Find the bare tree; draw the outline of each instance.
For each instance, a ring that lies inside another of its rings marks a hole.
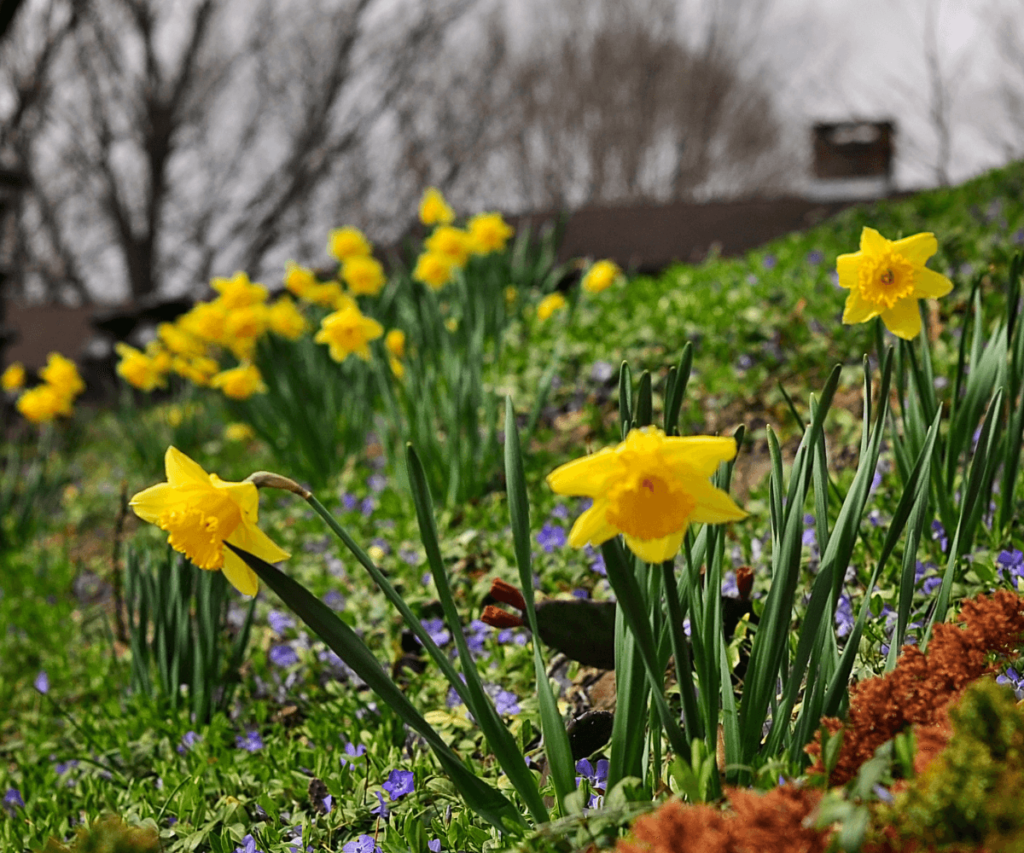
[[[21,154],[33,176],[21,222],[21,240],[37,285],[46,295],[86,299],[99,292],[139,298],[157,292],[194,290],[211,276],[242,268],[273,273],[288,252],[294,252],[302,232],[325,234],[340,205],[351,213],[366,192],[369,130],[396,97],[414,64],[429,58],[438,35],[468,8],[470,0],[414,4],[397,23],[370,0],[324,0],[316,4],[242,0],[92,0],[80,11],[80,22],[51,57],[27,70],[28,76],[43,80],[51,97],[35,106],[37,123],[21,137]]]

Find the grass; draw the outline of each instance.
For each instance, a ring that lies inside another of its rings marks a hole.
[[[118,634],[113,597],[116,541],[163,560],[165,533],[127,518],[118,532],[121,499],[162,478],[152,456],[172,441],[226,479],[239,480],[255,469],[279,467],[265,443],[231,443],[220,436],[221,409],[173,427],[166,402],[145,409],[145,436],[128,449],[124,412],[80,410],[73,425],[56,431],[55,467],[32,538],[0,554],[0,697],[0,792],[16,790],[25,804],[0,808],[0,848],[39,849],[50,836],[65,838],[79,822],[110,812],[157,825],[168,850],[234,851],[251,834],[257,848],[269,853],[300,847],[334,851],[366,834],[385,851],[425,850],[437,838],[443,850],[478,850],[507,843],[464,807],[422,743],[314,638],[266,591],[260,594],[246,661],[229,710],[200,725],[166,697],[129,692],[130,652]],[[618,439],[614,370],[622,359],[654,373],[654,410],[659,412],[665,372],[688,341],[694,344],[694,369],[681,419],[683,433],[750,428],[740,463],[749,521],[728,528],[725,567],[749,564],[755,568],[755,613],[765,601],[769,494],[758,473],[766,457],[768,423],[791,450],[800,436],[782,389],[799,401],[821,388],[833,363],[843,364],[838,400],[827,424],[835,486],[845,494],[853,479],[860,436],[859,368],[862,353],[873,350],[870,326],[844,327],[839,322],[844,296],[832,279],[836,254],[854,250],[863,224],[894,238],[924,230],[936,232],[942,249],[930,266],[951,275],[957,287],[939,306],[933,354],[936,376],[950,375],[969,290],[976,277],[986,309],[1000,306],[1008,261],[1024,241],[1024,165],[1016,164],[960,187],[850,210],[805,233],[790,235],[740,258],[676,267],[578,303],[572,324],[544,324],[528,316],[508,328],[500,370],[486,379],[497,391],[512,393],[521,414],[531,410],[547,366],[560,357],[558,375],[525,455],[538,590],[546,597],[607,599],[611,593],[595,556],[559,546],[581,504],[551,495],[541,480],[555,465]],[[304,502],[271,491],[261,501],[261,527],[293,554],[286,571],[327,602],[357,631],[456,751],[507,795],[512,795],[462,705],[448,705],[448,686],[404,637],[402,626],[355,561],[342,552]],[[497,489],[438,511],[442,555],[488,691],[505,702],[513,738],[528,752],[540,727],[532,654],[523,628],[500,633],[475,622],[494,576],[518,583],[504,492]],[[442,616],[404,481],[372,442],[318,496],[383,568],[413,611],[425,620]],[[885,450],[837,619],[854,618],[901,490],[892,452]],[[567,849],[611,837],[652,798],[619,792],[601,811],[547,825],[527,842],[532,849]],[[967,568],[954,579],[951,600],[1011,582],[999,570],[1023,539],[1017,516],[1006,531],[982,525]],[[882,671],[900,576],[895,558],[870,598],[871,612],[853,669],[854,680]],[[914,621],[927,611],[944,565],[938,538],[926,535],[916,556],[923,569],[914,586]],[[395,770],[413,772],[414,790],[391,802],[389,822],[374,813],[382,787]],[[814,515],[805,523],[799,589],[809,591],[819,559]],[[229,626],[238,624],[244,603],[232,590]],[[778,768],[764,766],[753,783],[771,786]],[[577,691],[564,690],[560,711],[569,713]],[[729,650],[735,660],[744,641],[744,626]],[[583,676],[573,664],[561,673],[571,683]],[[48,676],[48,693],[38,690],[40,672]]]

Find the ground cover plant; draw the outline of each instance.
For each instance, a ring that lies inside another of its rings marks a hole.
[[[166,849],[223,851],[569,849],[612,846],[633,819],[669,794],[714,805],[733,789],[805,801],[802,790],[823,791],[852,741],[833,723],[851,708],[850,685],[896,670],[907,642],[928,650],[943,622],[979,593],[1015,589],[1024,572],[1019,523],[1022,333],[1019,321],[1024,169],[1018,164],[957,188],[861,208],[747,255],[630,279],[598,262],[576,287],[554,263],[550,244],[510,232],[498,216],[483,214],[463,223],[434,192],[423,197],[424,240],[387,276],[358,231],[332,233],[327,266],[312,258],[281,272],[287,295],[273,296],[242,273],[214,281],[214,295],[160,333],[155,344],[121,349],[122,409],[74,412],[67,369],[42,376],[4,444],[0,689],[7,712],[0,724],[0,845],[35,850],[109,814],[156,829]],[[849,849],[881,843],[872,820],[907,829],[881,807],[913,773],[914,736],[903,731],[824,794],[820,832]],[[1018,637],[980,655],[1010,694],[1021,692]],[[982,840],[976,828],[923,840],[956,843]],[[26,379],[14,373],[2,383],[16,406]],[[814,772],[809,744],[828,773]]]

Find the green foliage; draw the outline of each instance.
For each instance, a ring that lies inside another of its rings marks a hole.
[[[991,679],[984,679],[969,686],[963,696],[949,712],[953,733],[948,746],[925,770],[897,795],[893,804],[879,809],[877,825],[892,825],[904,838],[937,845],[957,843],[978,844],[989,850],[1016,850],[1024,841],[1024,815],[1019,807],[1024,794],[1024,709],[1017,705],[1012,689]]]

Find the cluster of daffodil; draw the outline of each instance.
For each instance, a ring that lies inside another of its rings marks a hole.
[[[56,352],[50,352],[46,365],[39,372],[40,383],[30,388],[26,388],[27,375],[24,367],[20,362],[9,365],[0,377],[0,387],[9,394],[18,394],[15,405],[20,414],[32,423],[48,423],[59,417],[71,417],[74,401],[86,388],[74,362]]]
[[[665,429],[650,425],[651,385],[642,381],[640,399],[633,409],[628,370],[623,367],[623,442],[558,467],[546,479],[553,492],[592,500],[573,526],[567,543],[573,548],[600,547],[622,616],[616,627],[616,673],[619,701],[610,747],[609,787],[631,775],[646,776],[652,790],[658,787],[663,736],[677,757],[711,764],[693,768],[706,792],[719,790],[713,755],[722,736],[729,772],[749,779],[750,768],[765,763],[767,750],[787,749],[798,763],[822,713],[834,713],[843,698],[854,656],[839,654],[830,627],[837,583],[845,578],[885,429],[892,353],[882,358],[881,412],[873,419],[865,405],[864,459],[845,498],[817,577],[795,657],[786,657],[799,572],[803,509],[812,480],[827,480],[822,424],[840,375],[835,368],[805,433],[788,488],[782,483],[781,455],[772,472],[772,586],[754,642],[741,702],[737,702],[722,637],[721,598],[710,593],[721,586],[724,540],[715,526],[742,520],[747,515],[726,492],[728,469],[737,452],[737,437],[675,435],[690,364],[689,347],[665,387]],[[308,490],[285,478],[260,471],[241,483],[224,482],[171,447],[166,454],[167,481],[133,497],[134,511],[169,534],[169,543],[203,569],[222,570],[236,588],[252,596],[263,578],[430,746],[469,804],[497,826],[523,816],[499,791],[474,777],[381,669],[355,634],[296,582],[267,565],[288,556],[257,527],[257,486],[282,488],[304,497],[353,553],[399,611],[474,715],[505,773],[535,821],[550,817],[537,780],[524,766],[521,754],[484,691],[467,649],[437,543],[429,486],[416,450],[409,449],[409,476],[424,544],[448,624],[464,656],[460,677],[383,573]],[[851,291],[842,320],[850,324],[877,318],[905,342],[920,334],[919,299],[948,294],[953,283],[924,265],[938,247],[932,234],[920,234],[893,242],[865,227],[859,252],[838,257],[839,285]],[[506,401],[505,456],[511,526],[528,619],[536,637],[528,507],[514,411]],[[559,808],[565,811],[575,788],[571,750],[539,649],[535,651],[540,714],[551,779]],[[931,479],[928,471],[938,426],[938,413],[930,431],[908,458],[906,493],[889,535],[893,545],[912,514],[920,534]],[[325,321],[319,336],[341,356],[354,352],[365,358],[366,337],[380,335],[380,328],[353,324],[346,336]],[[437,192],[427,191],[420,216],[437,227],[424,256],[437,261],[451,235],[431,241],[454,217]],[[664,676],[669,650],[675,658],[685,730],[666,702]],[[606,289],[621,273],[604,262],[591,268],[582,286],[591,293]],[[805,675],[818,686],[791,723]],[[693,639],[683,638],[683,613],[688,606]],[[852,639],[854,652],[867,610],[867,599]],[[978,447],[983,456],[992,441],[986,426]],[[540,318],[560,309],[553,293]],[[681,551],[686,559],[680,585],[675,564]],[[1016,329],[1013,346],[1024,349],[1024,333]],[[882,557],[868,586],[869,595],[884,561]],[[351,232],[344,234],[346,246],[359,244]],[[450,255],[447,269],[459,268]]]

